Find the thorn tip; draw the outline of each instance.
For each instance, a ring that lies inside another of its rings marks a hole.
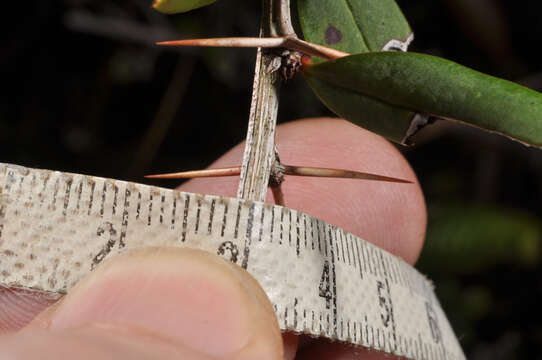
[[[209,169],[190,171],[163,174],[147,175],[143,176],[146,178],[157,179],[172,179],[191,178],[210,177],[233,176],[239,175],[241,171],[241,167],[238,166],[236,167]]]
[[[315,177],[338,178],[345,178],[367,180],[381,181],[399,183],[415,183],[412,181],[393,177],[385,176],[369,173],[339,169],[294,166],[282,165],[284,174],[286,175]]]

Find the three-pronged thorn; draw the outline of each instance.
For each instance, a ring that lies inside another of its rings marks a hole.
[[[337,169],[313,167],[306,167],[286,165],[280,165],[278,171],[284,175],[297,176],[319,177],[326,178],[336,178],[355,179],[381,181],[399,183],[413,183],[412,181],[391,177],[368,173],[341,169]],[[240,174],[241,170],[240,165],[236,167],[209,169],[181,172],[164,174],[150,175],[145,176],[146,178],[169,179],[192,178],[231,176],[236,176]]]

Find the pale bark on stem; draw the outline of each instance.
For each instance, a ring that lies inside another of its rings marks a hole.
[[[246,200],[265,201],[272,167],[275,162],[275,132],[279,101],[279,91],[281,81],[276,63],[280,64],[281,58],[272,52],[264,51],[259,47],[257,56],[252,98],[247,135],[238,191],[238,197]],[[290,0],[262,0],[262,22],[259,35],[263,37],[290,36],[295,36],[290,19]]]

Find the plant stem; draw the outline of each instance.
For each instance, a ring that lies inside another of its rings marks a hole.
[[[272,29],[274,29],[274,33],[268,35],[273,36],[286,36],[297,37],[294,30],[291,22],[290,9],[290,0],[271,0],[270,8],[272,12],[271,18],[271,22],[268,26]]]
[[[279,71],[281,64],[281,57],[274,52],[258,48],[251,106],[245,150],[242,165],[238,193],[238,197],[246,200],[265,201],[271,170],[276,161],[275,146],[275,132],[279,101],[279,91],[281,83]],[[290,0],[262,0],[262,20],[260,30],[260,36],[264,37],[275,36],[295,36],[290,17]]]

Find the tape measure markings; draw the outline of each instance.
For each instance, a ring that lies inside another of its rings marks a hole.
[[[114,180],[42,170],[31,170],[16,166],[0,164],[0,286],[15,286],[53,292],[65,292],[106,258],[127,249],[145,246],[189,246],[214,252],[247,269],[260,283],[272,301],[282,328],[348,342],[407,357],[429,359],[465,359],[463,354],[428,281],[403,261],[343,230],[298,211],[268,204],[204,195],[191,194]]]

